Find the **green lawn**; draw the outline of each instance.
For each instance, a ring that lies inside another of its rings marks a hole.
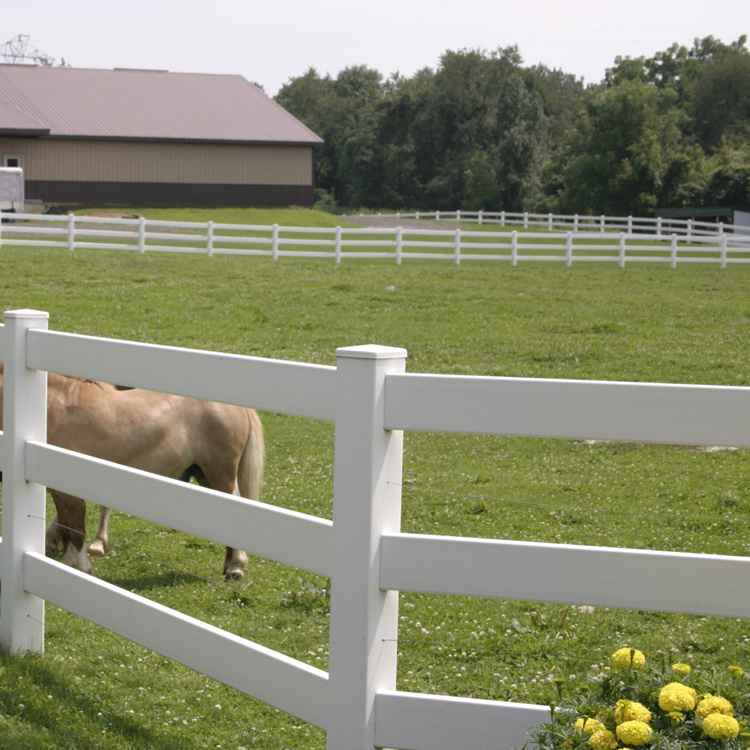
[[[408,371],[467,374],[750,385],[750,267],[734,267],[635,265],[620,269],[612,264],[510,264],[366,261],[335,264],[325,261],[18,249],[0,250],[0,301],[3,309],[32,308],[49,311],[52,329],[333,365],[336,347],[369,343],[406,347]],[[749,451],[707,451],[667,446],[411,433],[405,437],[404,531],[748,555]],[[49,606],[45,658],[3,659],[0,680],[0,746],[16,748],[323,748],[324,733]],[[623,644],[701,666],[750,665],[748,622],[591,608],[581,601],[570,607],[418,595],[401,596],[400,689],[539,703],[555,700],[555,677],[571,690]],[[213,544],[120,514],[112,521],[113,550],[95,566],[100,577],[326,669],[328,581],[253,557],[244,582],[226,585],[220,578],[221,552]],[[333,435],[332,426],[263,412],[269,446],[264,501],[328,517],[331,509]],[[225,221],[217,215],[190,212],[191,219]],[[312,222],[339,220],[309,212]]]

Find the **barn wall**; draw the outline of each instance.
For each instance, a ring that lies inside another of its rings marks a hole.
[[[49,202],[166,203],[190,203],[236,205],[310,205],[314,202],[313,149],[308,146],[268,146],[50,140],[42,139],[0,139],[2,154],[23,154],[27,199]]]
[[[313,186],[277,185],[251,185],[135,182],[131,183],[80,181],[76,182],[26,181],[26,200],[40,200],[46,203],[86,203],[116,205],[168,205],[281,206],[313,206],[315,199]]]

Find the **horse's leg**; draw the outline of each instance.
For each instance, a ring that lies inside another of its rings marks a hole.
[[[100,520],[96,536],[93,542],[88,546],[88,554],[92,557],[102,557],[107,549],[108,543],[108,525],[112,510],[104,506],[100,506]]]
[[[63,547],[63,563],[87,573],[93,572],[91,564],[84,548],[85,530],[85,503],[82,499],[62,493],[51,491],[52,496],[57,510],[58,525]]]
[[[249,421],[249,430],[240,457],[236,475],[232,489],[233,494],[258,501],[260,495],[265,454],[263,428],[257,413],[251,409],[247,409],[246,413]],[[224,573],[227,578],[241,580],[248,563],[248,557],[245,551],[227,547],[224,568]]]
[[[223,569],[223,574],[227,580],[235,580],[240,581],[244,576],[244,571],[248,563],[248,557],[246,552],[227,546],[226,551]],[[229,492],[237,496],[241,496],[239,491],[237,482],[235,481],[226,486],[226,483],[212,482],[201,472],[200,474],[194,473],[193,476],[201,486],[221,491]]]
[[[245,551],[227,546],[226,551],[223,572],[226,579],[239,581],[243,579],[245,570],[248,564],[248,556]],[[237,496],[241,496],[236,482],[232,493]]]
[[[62,548],[62,539],[58,521],[58,516],[57,513],[47,528],[45,543],[47,553],[58,550]]]

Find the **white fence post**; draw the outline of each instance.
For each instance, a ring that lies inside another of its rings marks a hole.
[[[566,266],[571,268],[573,259],[573,233],[569,231],[566,234]]]
[[[11,653],[34,652],[42,653],[44,646],[44,600],[25,592],[23,583],[24,553],[30,551],[45,554],[45,487],[25,481],[25,453],[27,440],[46,440],[46,372],[26,369],[26,345],[28,328],[48,328],[48,313],[29,310],[5,312],[5,345],[3,411],[4,436],[2,546],[2,588],[0,596],[0,640],[3,651]]]
[[[75,215],[71,212],[68,216],[68,224],[67,228],[68,232],[68,249],[73,252],[75,248]]]
[[[725,270],[727,263],[727,235],[722,234],[719,241],[720,255],[720,268]]]
[[[384,532],[400,532],[403,432],[384,430],[385,374],[404,372],[406,353],[403,349],[373,346],[361,346],[337,349],[337,406],[334,459],[333,517],[329,676],[330,713],[327,731],[327,750],[372,750],[374,746],[374,704],[377,691],[396,689],[398,618],[398,591],[382,591],[379,585],[380,537]]]
[[[140,217],[139,222],[139,254],[145,254],[146,248],[146,217]]]
[[[207,224],[206,242],[207,252],[207,256],[210,257],[213,255],[214,239],[214,221],[208,221]]]
[[[518,249],[518,232],[514,229],[511,234],[511,265],[515,267],[518,261],[517,255]]]
[[[461,241],[461,229],[456,229],[454,233],[454,263],[457,267],[460,263]]]
[[[272,225],[271,250],[272,259],[275,260],[278,258],[279,244],[279,225],[277,224]]]
[[[335,227],[335,263],[340,265],[341,261],[341,234],[342,230],[340,226]]]
[[[401,266],[402,260],[402,244],[403,240],[402,238],[403,232],[401,227],[396,228],[396,244],[395,248],[396,258],[396,264]]]
[[[620,268],[624,268],[626,260],[626,238],[625,233],[620,233],[619,250],[619,264]]]
[[[677,265],[677,236],[674,232],[671,236],[670,257],[670,264],[672,269],[675,269]]]

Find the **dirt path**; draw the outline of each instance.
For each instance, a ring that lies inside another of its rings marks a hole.
[[[353,223],[359,224],[364,227],[369,228],[392,228],[427,229],[455,229],[457,225],[454,223],[425,220],[403,218],[389,217],[374,215],[354,215],[356,216],[343,215],[341,218]]]

